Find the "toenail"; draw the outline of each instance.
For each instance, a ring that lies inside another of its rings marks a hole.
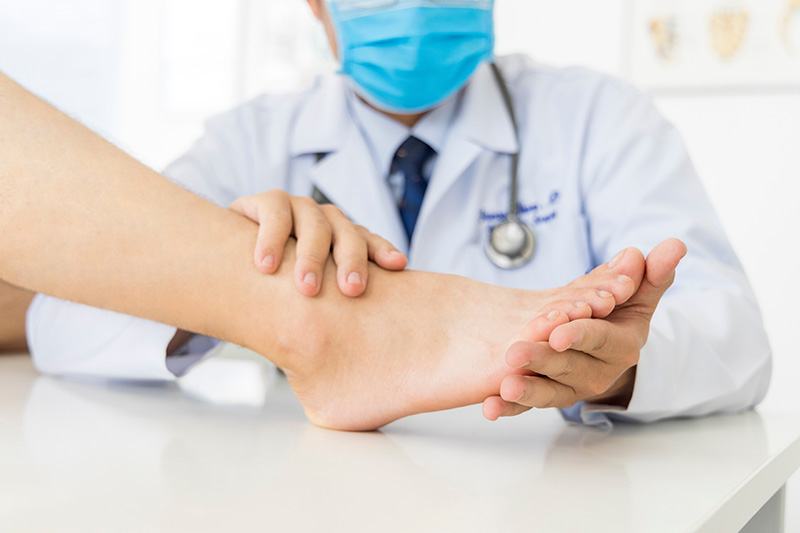
[[[275,264],[275,256],[273,255],[267,255],[262,259],[262,264],[266,269],[271,270],[274,268]]]
[[[632,282],[632,279],[629,277],[624,275],[620,275],[617,279],[618,282],[623,284],[627,283]]]
[[[551,320],[555,320],[559,315],[559,311],[553,310],[555,311],[551,311],[547,316],[548,319]]]
[[[600,290],[599,292],[598,290],[598,295],[602,298],[607,298],[613,296],[613,294],[609,292],[604,290]]]
[[[307,284],[316,287],[317,283],[317,277],[315,273],[309,272],[304,277],[303,281]]]
[[[580,308],[585,306],[588,305],[586,302],[575,302],[575,304],[574,304],[576,308]]]
[[[612,269],[616,267],[621,261],[624,255],[625,255],[625,251],[622,251],[613,258],[609,263],[609,268]]]
[[[348,283],[355,285],[362,285],[361,277],[359,273],[355,272],[351,272],[348,277],[347,279]]]

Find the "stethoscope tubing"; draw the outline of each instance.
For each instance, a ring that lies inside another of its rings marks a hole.
[[[515,139],[519,148],[519,130],[512,98],[506,81],[496,62],[491,62],[490,64],[497,82],[514,131]],[[509,212],[508,218],[511,220],[517,220],[519,212],[518,193],[519,149],[515,153],[511,154],[511,182]]]

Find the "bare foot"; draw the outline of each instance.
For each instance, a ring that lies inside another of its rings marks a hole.
[[[504,378],[498,396],[489,397],[484,403],[483,412],[486,419],[495,420],[502,416],[514,416],[532,408],[569,407],[582,400],[600,404],[627,407],[633,395],[636,366],[650,330],[650,321],[663,295],[674,281],[676,268],[687,251],[685,244],[677,239],[668,239],[654,248],[646,259],[646,276],[636,294],[626,302],[620,305],[604,320],[568,320],[563,316],[561,322],[536,319],[528,325],[522,339],[510,347],[505,356],[509,368],[519,370],[516,375],[510,374]]]
[[[532,318],[542,314],[550,325],[583,318],[606,316],[636,293],[644,274],[645,262],[639,250],[629,249],[609,264],[603,265],[565,287],[541,291],[525,291],[494,287],[459,277],[416,272],[391,273],[375,269],[365,298],[347,299],[330,289],[325,298],[309,301],[308,305],[328,305],[335,300],[326,318],[320,319],[319,308],[298,317],[298,326],[306,332],[307,341],[303,349],[286,354],[280,361],[310,420],[319,426],[343,430],[371,430],[408,415],[474,404],[499,393],[501,380],[511,372],[505,362],[505,353],[515,340],[538,334],[524,329]],[[325,275],[336,275],[331,267]]]

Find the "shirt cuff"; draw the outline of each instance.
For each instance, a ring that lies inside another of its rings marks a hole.
[[[26,320],[27,337],[34,365],[43,374],[62,376],[131,380],[160,380],[173,381],[177,376],[166,367],[166,350],[176,331],[174,327],[126,315],[61,300],[40,294],[35,297],[28,310]]]
[[[213,338],[199,335],[195,335],[181,347],[172,354],[166,356],[166,366],[169,371],[177,377],[182,377],[192,368],[207,358],[220,341]]]

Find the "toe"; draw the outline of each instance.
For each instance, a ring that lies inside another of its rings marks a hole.
[[[540,315],[524,326],[521,335],[522,341],[535,342],[542,342],[548,340],[553,330],[558,326],[569,322],[570,318],[565,312],[557,308],[561,306],[566,307],[568,306],[575,307],[572,302],[556,302],[546,307]]]
[[[523,405],[507,402],[498,396],[493,396],[485,400],[483,404],[483,414],[485,418],[491,421],[495,421],[502,417],[507,417],[516,416],[530,410],[531,408]]]
[[[645,259],[641,251],[635,248],[628,248],[616,256],[609,262],[598,267],[569,285],[573,288],[583,288],[607,291],[614,295],[616,306],[625,303],[636,292],[643,279],[645,270]]]

